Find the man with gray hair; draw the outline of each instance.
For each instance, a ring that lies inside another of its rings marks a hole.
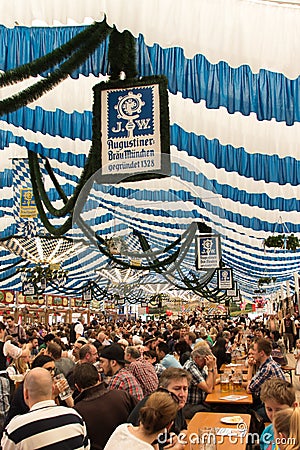
[[[136,378],[141,386],[144,396],[149,395],[157,389],[158,385],[158,378],[155,370],[152,364],[146,360],[141,357],[141,354],[138,348],[134,346],[128,346],[125,350],[125,359],[130,363],[127,368]]]
[[[196,412],[203,411],[208,411],[210,410],[208,406],[204,404],[205,399],[207,394],[212,392],[216,381],[217,372],[216,359],[209,348],[205,346],[192,350],[191,357],[184,363],[184,369],[188,371],[191,374],[192,378],[189,388],[187,403],[184,409],[184,414],[187,419],[191,419]]]
[[[90,444],[87,435],[85,423],[82,418],[74,409],[62,406],[58,406],[52,398],[53,386],[53,382],[50,372],[43,368],[38,367],[31,370],[26,376],[24,382],[24,398],[25,402],[30,409],[28,413],[21,415],[15,416],[5,428],[1,443],[3,450],[12,450],[39,449],[60,448],[68,450],[90,450]]]

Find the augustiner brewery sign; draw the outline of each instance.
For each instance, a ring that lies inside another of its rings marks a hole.
[[[101,83],[94,88],[95,92],[93,135],[93,146],[100,143],[102,181],[118,182],[129,178],[133,180],[168,176],[170,172],[170,165],[169,122],[166,81],[163,77],[148,77],[141,80],[129,80],[105,83]]]

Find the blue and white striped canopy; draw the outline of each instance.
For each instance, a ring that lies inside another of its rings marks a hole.
[[[276,288],[287,280],[293,281],[293,274],[299,271],[300,251],[264,249],[263,242],[269,235],[280,233],[300,235],[300,87],[299,83],[300,65],[300,8],[296,1],[234,0],[71,0],[44,2],[37,0],[1,0],[0,53],[0,70],[5,71],[37,59],[67,42],[93,21],[102,21],[105,15],[108,24],[116,26],[119,31],[130,30],[137,40],[139,76],[163,74],[168,78],[171,146],[171,177],[159,180],[121,184],[114,188],[94,187],[89,205],[84,212],[84,219],[99,233],[127,232],[131,226],[152,236],[153,245],[159,248],[173,241],[194,221],[203,221],[222,237],[222,259],[226,266],[231,267],[242,294],[248,297],[252,296],[260,277],[276,277]],[[92,87],[104,79],[108,72],[108,41],[105,41],[73,75],[36,101],[14,112],[0,117],[0,228],[2,237],[22,232],[27,226],[43,230],[38,218],[26,223],[18,217],[16,193],[20,186],[29,186],[26,148],[47,157],[66,195],[71,196],[82,172],[92,140]],[[78,286],[98,277],[96,270],[104,266],[108,260],[94,248],[84,249],[64,262],[63,268],[69,271],[69,286]],[[11,265],[20,259],[3,249],[0,253],[0,288],[20,287],[20,280]],[[34,78],[0,89],[1,99],[7,98],[38,80]],[[57,206],[62,205],[45,175],[46,190]],[[77,227],[68,235],[82,237]],[[62,224],[64,219],[51,219],[54,225]]]

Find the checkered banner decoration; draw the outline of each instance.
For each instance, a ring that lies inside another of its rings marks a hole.
[[[21,205],[21,196],[31,192],[32,187],[31,183],[29,166],[27,158],[13,158],[12,162],[13,182],[13,216],[15,220],[16,228],[16,234],[26,236],[28,237],[36,235],[40,229],[41,229],[42,225],[38,217],[20,217]],[[32,207],[34,200],[32,195],[30,208],[32,211]]]

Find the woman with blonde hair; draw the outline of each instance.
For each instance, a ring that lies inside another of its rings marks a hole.
[[[20,357],[13,359],[12,363],[7,367],[7,373],[10,379],[14,380],[14,376],[17,375],[23,375],[23,378],[27,372],[30,368],[29,366],[30,358],[30,352],[25,343],[22,347],[22,354]],[[22,381],[20,376],[20,381]]]
[[[300,429],[299,425],[300,421],[300,407],[293,408],[289,408],[279,411],[275,413],[273,421],[275,441],[280,450],[300,450]]]
[[[137,427],[127,423],[118,426],[106,444],[104,450],[118,450],[121,448],[129,448],[132,450],[153,450],[153,444],[158,441],[161,442],[170,429],[177,413],[179,401],[174,393],[163,391],[157,391],[150,395],[144,406],[140,411],[140,421]]]

